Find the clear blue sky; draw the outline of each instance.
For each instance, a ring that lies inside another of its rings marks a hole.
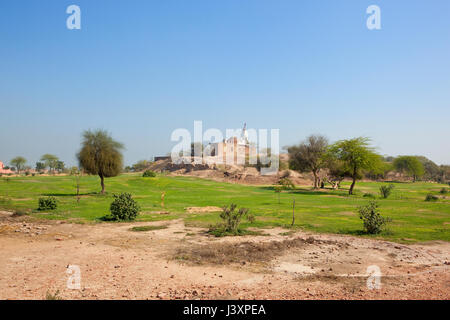
[[[358,136],[369,136],[382,155],[417,154],[426,156],[439,164],[450,163],[450,0],[398,0],[392,1],[370,0],[324,1],[276,0],[167,0],[161,1],[45,0],[41,1],[1,0],[0,6],[0,161],[8,162],[13,156],[22,155],[33,165],[43,153],[54,153],[68,164],[76,164],[75,155],[79,148],[81,131],[91,128],[104,128],[126,145],[125,160],[127,164],[169,152],[174,143],[169,141],[171,132],[178,127],[193,130],[193,120],[202,120],[205,128],[240,128],[245,121],[252,128],[280,128],[281,146],[297,143],[311,133],[324,133],[331,141]],[[366,28],[366,8],[372,4],[381,6],[382,30],[370,31]],[[82,13],[81,30],[67,30],[65,9],[71,4],[80,5]]]

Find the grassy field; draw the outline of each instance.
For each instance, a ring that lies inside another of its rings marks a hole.
[[[11,210],[28,210],[32,216],[48,219],[69,219],[75,222],[95,222],[108,213],[113,193],[130,192],[143,209],[138,221],[151,221],[184,218],[188,225],[206,226],[219,222],[218,213],[188,214],[183,208],[193,206],[223,206],[234,202],[240,207],[247,207],[256,217],[256,221],[251,225],[244,222],[244,227],[257,227],[261,228],[277,226],[288,227],[292,219],[292,202],[295,198],[296,227],[318,232],[350,234],[356,235],[361,234],[362,222],[355,211],[358,206],[366,203],[371,199],[363,197],[364,193],[374,193],[379,201],[382,215],[393,219],[386,231],[374,237],[401,242],[412,242],[434,240],[443,240],[450,241],[450,193],[445,196],[439,193],[439,189],[449,186],[430,183],[394,183],[395,187],[391,196],[387,199],[379,199],[378,187],[387,183],[369,182],[358,182],[356,186],[356,194],[352,196],[347,195],[348,184],[344,183],[342,189],[337,191],[328,189],[313,192],[309,187],[299,187],[295,190],[281,193],[279,205],[277,195],[271,186],[248,186],[218,182],[190,177],[178,177],[158,176],[154,178],[143,178],[139,175],[128,174],[106,180],[107,195],[98,194],[100,189],[99,178],[94,176],[81,177],[80,200],[77,204],[75,176],[37,176],[0,178],[0,208]],[[38,197],[53,196],[58,199],[58,209],[52,212],[37,212]],[[439,196],[439,200],[434,202],[423,201],[428,193]],[[161,207],[161,192],[165,192],[165,207]],[[159,214],[166,210],[171,214]]]

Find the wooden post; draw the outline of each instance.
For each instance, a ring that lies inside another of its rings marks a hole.
[[[295,197],[293,200],[293,210],[292,225],[290,226],[294,226],[295,220]]]
[[[164,207],[164,204],[165,192],[162,192],[161,197],[161,207]]]
[[[79,190],[80,184],[79,184],[81,172],[77,172],[79,173],[76,173],[76,182],[77,186],[76,184],[77,190],[77,203],[79,203],[80,199]]]

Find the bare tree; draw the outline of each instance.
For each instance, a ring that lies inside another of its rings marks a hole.
[[[312,172],[314,176],[314,187],[316,190],[319,186],[319,172],[326,164],[326,157],[328,145],[328,141],[326,137],[319,135],[311,135],[303,142],[296,146],[292,146],[288,148],[289,158],[289,167],[294,170],[301,172]]]

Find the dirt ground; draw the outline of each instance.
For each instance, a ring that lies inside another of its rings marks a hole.
[[[206,235],[204,229],[186,227],[182,220],[148,223],[119,223],[73,224],[56,221],[37,221],[25,216],[15,217],[6,212],[0,212],[0,299],[44,299],[48,293],[63,299],[450,299],[450,243],[441,241],[422,244],[406,245],[349,236],[316,234],[299,231],[294,233],[278,228],[263,230],[267,235],[217,238]],[[70,276],[67,272],[70,265],[79,266],[81,273],[81,289],[67,289],[67,282]],[[374,265],[381,271],[380,289],[368,289],[367,282]],[[167,228],[144,232],[129,231],[132,226],[163,225]]]

